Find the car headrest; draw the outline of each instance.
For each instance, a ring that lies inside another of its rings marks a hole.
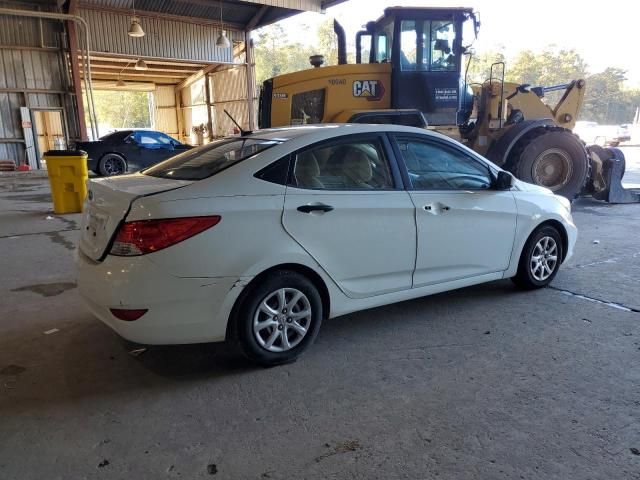
[[[314,178],[320,175],[320,171],[318,163],[313,152],[309,151],[298,154],[296,162],[295,171],[296,178],[299,180],[304,179]]]
[[[354,181],[359,182],[368,182],[372,177],[372,171],[370,162],[366,154],[359,150],[351,149],[346,156],[344,162],[344,171],[347,176]]]

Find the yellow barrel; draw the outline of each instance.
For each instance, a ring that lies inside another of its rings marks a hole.
[[[87,156],[86,152],[79,150],[52,150],[45,153],[43,157],[46,162],[55,214],[76,213],[81,212],[84,200],[86,196],[87,192],[86,184],[88,179]]]

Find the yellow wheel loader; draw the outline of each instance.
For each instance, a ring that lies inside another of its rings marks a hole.
[[[496,63],[491,68],[490,78],[481,84],[468,84],[463,72],[471,60],[469,47],[463,44],[463,29],[476,36],[480,27],[477,16],[471,8],[426,8],[394,7],[386,9],[383,16],[356,34],[356,64],[346,64],[346,35],[337,21],[333,24],[338,40],[338,65],[324,67],[321,54],[310,58],[313,68],[268,79],[262,85],[259,104],[259,128],[318,123],[392,123],[428,128],[453,137],[525,181],[544,186],[570,199],[586,192],[599,199],[618,203],[640,201],[640,195],[623,189],[620,182],[624,171],[624,156],[619,149],[588,148],[572,131],[584,97],[585,80],[575,80],[563,85],[547,87],[532,87],[504,81],[504,62]],[[553,91],[564,91],[555,105],[547,105],[544,95]]]

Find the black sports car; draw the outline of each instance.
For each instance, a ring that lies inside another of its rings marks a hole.
[[[76,142],[76,149],[87,151],[88,157],[88,168],[99,175],[108,176],[117,175],[135,171],[148,167],[193,147],[182,143],[161,132],[145,130],[120,130],[101,137],[98,141],[84,142]]]

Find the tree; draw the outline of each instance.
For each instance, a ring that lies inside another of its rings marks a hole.
[[[505,62],[505,56],[502,50],[492,50],[475,55],[474,54],[469,65],[467,79],[468,83],[482,83],[490,78],[491,65],[497,62]],[[467,68],[468,57],[464,57],[464,64],[463,68]],[[501,70],[498,66],[496,71],[494,67],[494,74],[500,74]]]
[[[599,73],[593,74],[587,78],[586,90],[583,108],[581,114],[581,118],[600,123],[625,123],[630,122],[633,116],[631,111],[627,117],[625,114],[631,108],[629,104],[633,102],[632,95],[626,94],[622,89],[622,84],[626,80],[625,71],[619,68],[610,67]]]
[[[337,37],[333,29],[333,19],[328,19],[319,26],[317,32],[318,54],[324,55],[325,61],[325,65],[338,65],[338,50]]]
[[[536,53],[530,50],[521,51],[513,60],[509,62],[508,71],[506,76],[507,80],[523,84],[548,86],[566,83],[574,79],[585,78],[587,73],[587,65],[581,56],[574,49],[557,49],[554,45],[549,45],[542,52]]]
[[[265,28],[259,33],[255,43],[256,78],[260,85],[265,80],[272,77],[283,74],[310,68],[309,57],[312,53],[311,49],[299,43],[289,43],[287,34],[283,28],[278,23]]]
[[[151,126],[151,121],[149,107],[149,92],[121,91],[95,90],[93,94],[97,117],[101,125],[106,125],[108,129],[119,128],[147,128]]]

